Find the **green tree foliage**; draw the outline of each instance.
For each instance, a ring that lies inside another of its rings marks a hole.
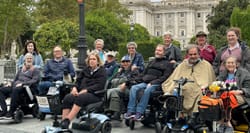
[[[234,8],[233,12],[231,16],[230,23],[231,21],[231,26],[235,27],[239,27],[241,30],[241,37],[243,40],[248,42],[249,45],[250,43],[250,26],[249,28],[250,22],[250,6],[248,6],[248,8],[244,10],[242,10],[239,8],[238,7]]]
[[[32,12],[32,4],[33,4],[32,0],[1,0],[0,3],[0,38],[1,54],[3,54],[9,51],[11,45],[9,44],[14,40],[18,40],[18,42],[22,42],[20,40],[20,35],[24,34],[30,27],[31,23],[30,20],[30,12]]]
[[[218,48],[219,48],[226,43],[226,31],[230,26],[230,17],[232,13],[234,7],[238,7],[241,9],[245,9],[249,3],[249,0],[229,0],[225,1],[220,1],[220,2],[212,11],[213,16],[208,17],[208,21],[211,23],[208,25],[209,35],[209,42],[215,45],[217,49]]]
[[[34,38],[38,45],[39,51],[41,51],[44,57],[47,57],[46,52],[51,51],[54,46],[59,45],[67,52],[71,48],[76,48],[76,44],[78,35],[79,34],[78,32],[79,28],[78,25],[70,21],[66,20],[56,20],[56,21],[45,23],[40,26],[37,30],[34,35]]]
[[[139,41],[146,41],[150,40],[150,35],[147,29],[139,24],[135,24],[134,26],[134,30],[129,29],[131,28],[130,26],[132,25],[127,25],[126,30],[127,28],[127,35],[128,39],[127,37],[127,42],[131,41],[131,40],[136,42]]]

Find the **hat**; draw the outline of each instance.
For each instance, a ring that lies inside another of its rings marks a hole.
[[[200,31],[196,34],[196,37],[203,36],[205,36],[206,38],[207,34],[205,33],[206,32]]]
[[[106,53],[106,57],[107,56],[115,57],[117,53],[116,51],[109,51]]]
[[[123,56],[121,60],[122,61],[130,61],[130,57],[128,56]]]

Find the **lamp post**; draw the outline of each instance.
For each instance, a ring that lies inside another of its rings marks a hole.
[[[131,42],[134,41],[133,30],[134,32],[134,23],[131,23],[130,26],[130,40]]]
[[[81,69],[86,65],[85,62],[86,57],[87,57],[86,53],[87,49],[86,41],[85,32],[85,26],[84,5],[84,0],[77,0],[77,1],[79,5],[79,21],[80,33],[78,39],[78,45],[77,45],[79,53],[78,54],[78,68]]]

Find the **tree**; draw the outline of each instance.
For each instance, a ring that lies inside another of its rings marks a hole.
[[[26,32],[29,28],[31,24],[30,19],[30,14],[33,3],[32,0],[1,0],[0,9],[0,34],[1,48],[1,55],[9,51],[10,47],[9,43],[10,44],[13,40],[18,40],[20,43],[20,36]]]
[[[139,24],[135,24],[134,26],[134,30],[132,32],[130,29],[130,25],[126,25],[127,33],[127,38],[128,36],[127,41],[127,42],[131,41],[132,38],[133,40],[133,41],[137,42],[138,41],[149,41],[150,39],[150,35],[147,29]]]
[[[225,44],[226,40],[225,34],[226,36],[226,31],[230,26],[230,17],[232,13],[234,7],[238,7],[241,9],[245,9],[249,3],[249,0],[228,0],[226,1],[220,1],[220,2],[216,7],[212,9],[212,16],[208,17],[208,21],[211,23],[208,25],[209,35],[209,42],[213,44],[218,48]]]
[[[241,30],[241,36],[242,40],[247,41],[249,45],[250,43],[250,26],[249,28],[250,22],[250,6],[248,6],[248,8],[244,10],[242,10],[239,8],[238,7],[234,8],[233,12],[231,16],[230,23],[231,21],[231,26],[235,27],[239,27]]]
[[[34,38],[38,45],[39,51],[42,51],[42,53],[45,58],[47,57],[46,52],[51,51],[51,50],[54,46],[59,45],[63,48],[64,52],[65,50],[68,56],[69,53],[68,52],[70,48],[76,48],[76,44],[78,35],[79,28],[77,24],[72,22],[68,20],[57,20],[55,21],[54,21],[42,24],[37,30],[34,35]]]

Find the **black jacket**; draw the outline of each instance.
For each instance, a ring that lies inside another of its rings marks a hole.
[[[76,83],[78,91],[81,91],[83,89],[87,89],[88,92],[91,93],[95,94],[96,91],[103,90],[105,86],[106,80],[106,72],[104,67],[102,65],[100,68],[93,72],[93,74],[91,74],[91,71],[90,67],[84,67],[80,74],[79,75],[76,81]],[[103,94],[97,94],[97,96],[103,96]]]
[[[154,84],[161,84],[163,82],[170,76],[174,69],[173,66],[173,64],[169,63],[170,62],[165,59],[167,58],[156,58],[150,62],[149,63],[146,68],[141,78],[141,82],[149,83]]]

